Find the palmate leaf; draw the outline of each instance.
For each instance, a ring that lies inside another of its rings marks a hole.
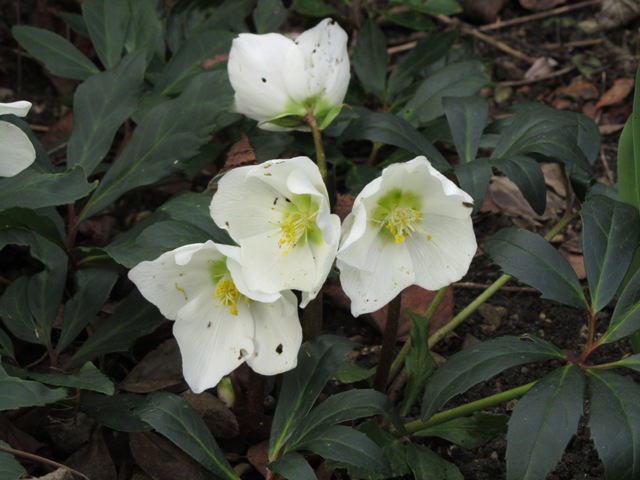
[[[375,21],[369,18],[358,34],[358,40],[354,49],[353,56],[353,68],[360,81],[367,91],[371,92],[379,97],[383,96],[386,90],[387,58],[386,39],[382,31]]]
[[[303,419],[287,442],[285,452],[302,449],[301,445],[305,444],[308,440],[322,434],[329,426],[348,421],[380,414],[385,415],[399,430],[403,428],[401,419],[386,396],[374,390],[361,389],[351,390],[333,395],[316,407]]]
[[[589,373],[588,383],[590,392],[590,405],[589,426],[594,443],[605,468],[607,479],[624,480],[634,480],[640,477],[640,404],[638,400],[640,396],[640,386],[635,382],[625,377],[606,371],[596,371],[592,369]]]
[[[610,343],[625,337],[639,330],[640,330],[640,270],[638,270],[627,284],[618,301],[612,315],[609,327],[600,340],[603,343]]]
[[[483,131],[487,123],[488,117],[488,102],[484,98],[477,96],[469,96],[467,97],[447,97],[443,98],[442,103],[447,119],[458,155],[461,161],[465,163],[471,162],[475,159],[478,149]]]
[[[541,237],[533,233],[522,229],[512,228],[506,228],[501,230],[490,239],[485,246],[485,250],[496,264],[500,266],[503,271],[515,277],[522,282],[539,290],[544,298],[554,300],[566,305],[587,310],[589,306],[576,274],[564,257],[548,242]]]
[[[129,30],[124,45],[125,50],[130,53],[144,50],[147,65],[153,59],[159,62],[164,62],[164,50],[163,23],[156,8],[156,4],[155,0],[128,0],[131,8]]]
[[[26,170],[13,177],[0,179],[0,211],[16,207],[35,209],[51,206],[70,204],[90,194],[97,187],[97,182],[88,183],[83,168],[75,167],[60,173],[47,173],[30,170]]]
[[[163,392],[150,395],[142,406],[136,409],[137,415],[189,455],[213,474],[225,479],[239,480],[240,477],[236,474],[225,458],[208,428],[198,413],[179,396]]]
[[[493,173],[491,164],[484,158],[479,158],[468,164],[458,164],[454,167],[456,176],[462,189],[470,195],[474,199],[473,214],[477,213],[482,206]]]
[[[138,338],[155,330],[164,320],[156,308],[142,297],[135,289],[125,298],[108,320],[104,323],[84,342],[65,366],[67,369],[76,367],[101,355],[108,353],[127,350],[134,342]]]
[[[126,192],[136,187],[150,184],[181,169],[183,162],[197,154],[199,148],[208,141],[210,131],[216,119],[225,109],[232,96],[232,92],[225,72],[215,71],[201,74],[194,78],[180,97],[163,103],[153,108],[144,118],[133,134],[121,155],[108,171],[79,216],[80,222],[101,210]]]
[[[115,68],[91,77],[78,87],[74,96],[74,127],[67,148],[67,162],[69,166],[82,165],[86,174],[91,174],[103,159],[111,147],[115,134],[122,124],[137,110],[141,95],[144,78],[145,64],[144,52],[137,52],[124,57]]]
[[[391,472],[390,466],[379,446],[365,434],[352,428],[340,425],[333,425],[308,437],[305,441],[298,445],[299,449],[309,450],[318,454],[324,458],[361,468],[388,476]]]
[[[121,57],[130,19],[129,0],[84,0],[82,4],[82,13],[93,45],[99,58],[106,69],[113,68]]]
[[[581,214],[583,225],[583,245],[585,266],[593,311],[598,312],[608,305],[615,295],[625,276],[634,254],[635,249],[640,243],[640,213],[632,206],[624,203],[615,201],[603,196],[593,196],[586,201],[581,210]]]
[[[353,140],[369,140],[399,147],[416,154],[426,156],[436,169],[442,172],[450,170],[451,167],[438,150],[419,132],[407,121],[395,115],[380,113],[372,113],[363,116],[354,121],[343,133],[340,138],[342,141]]]
[[[545,341],[532,336],[522,339],[511,336],[505,336],[471,346],[452,356],[438,368],[427,384],[423,398],[422,413],[422,419],[426,421],[442,407],[445,403],[456,395],[464,392],[479,382],[484,381],[509,368],[527,363],[563,358],[565,354],[556,347]]]
[[[467,97],[475,94],[488,83],[488,78],[484,71],[484,67],[482,63],[476,60],[465,60],[444,66],[421,83],[413,96],[402,109],[402,116],[412,124],[425,124],[444,114],[443,97]]]
[[[282,387],[273,422],[270,436],[269,453],[269,459],[274,460],[298,427],[301,424],[327,382],[353,348],[353,343],[342,337],[330,335],[323,335],[303,344],[300,349],[296,368],[284,374]]]
[[[72,44],[64,38],[50,31],[30,26],[19,25],[12,28],[12,33],[17,42],[34,57],[45,64],[46,69],[55,75],[78,80],[84,80],[100,71],[91,61]]]
[[[306,480],[317,480],[317,477],[309,464],[302,455],[294,452],[290,452],[268,465],[269,470],[282,476],[287,479]]]
[[[108,395],[112,395],[115,390],[114,383],[95,367],[91,362],[87,362],[81,367],[77,373],[69,374],[37,373],[15,368],[11,368],[7,367],[7,373],[20,378],[33,380],[43,384],[76,389],[80,389],[102,393]]]
[[[0,249],[7,245],[16,245],[28,247],[31,257],[41,262],[44,266],[43,270],[28,277],[20,277],[9,285],[0,299],[0,317],[7,328],[17,337],[28,342],[49,346],[51,342],[51,332],[65,285],[68,257],[61,247],[33,231],[18,227],[0,229]]]
[[[0,364],[0,389],[3,393],[0,397],[0,411],[17,409],[23,407],[40,406],[49,404],[61,400],[67,396],[67,390],[64,388],[58,388],[52,389],[47,387],[39,382],[26,380],[8,375]]]
[[[453,464],[443,459],[435,453],[424,446],[410,443],[406,445],[406,455],[407,463],[414,475],[414,478],[424,480],[465,480],[458,468]]]
[[[537,480],[545,478],[558,462],[571,438],[577,431],[579,421],[583,411],[583,399],[585,383],[585,376],[576,365],[568,365],[555,370],[541,379],[516,404],[509,421],[507,436],[507,480]]]
[[[483,412],[476,412],[468,417],[460,417],[426,429],[418,432],[414,435],[421,436],[435,436],[446,440],[456,444],[468,450],[474,449],[480,446],[495,436],[506,431],[507,424],[509,417],[508,415]]]
[[[8,480],[18,480],[24,477],[27,473],[23,466],[19,463],[15,457],[9,453],[0,451],[0,478]],[[10,445],[0,439],[0,446],[9,447],[10,449]]]

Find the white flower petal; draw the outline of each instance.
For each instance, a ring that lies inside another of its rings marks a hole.
[[[29,138],[20,128],[15,125],[5,121],[0,121],[0,177],[11,177],[16,175],[31,165],[34,161],[36,157],[35,149]]]
[[[319,96],[333,106],[341,104],[346,93],[350,76],[350,67],[347,49],[347,34],[336,22],[330,19],[325,19],[315,27],[302,33],[287,51],[284,63],[284,77],[288,93],[296,102],[301,103],[312,97]]]
[[[224,260],[224,256],[217,250],[213,242],[209,241],[204,244],[195,244],[187,245],[163,254],[155,260],[142,262],[133,268],[128,275],[145,298],[158,307],[163,316],[171,320],[176,320],[179,311],[193,299],[205,293],[211,298],[214,287],[209,270],[208,260]]]
[[[432,239],[428,242],[419,237],[409,237],[406,242],[416,274],[416,284],[428,290],[437,290],[443,287],[461,279],[466,273],[477,248],[472,222],[468,219],[461,219],[427,215],[425,221]]]
[[[265,375],[275,375],[293,369],[297,363],[297,356],[302,340],[302,330],[297,313],[296,298],[291,291],[285,291],[281,300],[268,304],[258,304],[252,303],[250,307],[255,321],[255,334],[254,339],[255,347],[253,355],[247,359],[247,363],[255,372]]]
[[[294,42],[281,34],[271,33],[265,35],[241,34],[233,41],[229,56],[228,71],[231,84],[235,92],[234,110],[261,122],[285,113],[292,102],[287,92],[283,75],[283,68],[286,52]]]
[[[0,115],[9,114],[13,114],[19,117],[25,117],[30,109],[33,103],[26,101],[15,101],[17,102],[5,103],[0,103]]]
[[[210,295],[204,294],[189,301],[179,312],[173,330],[181,352],[183,365],[183,373],[186,381],[195,393],[199,393],[218,384],[222,377],[231,372],[253,354],[254,344],[252,339],[254,335],[254,324],[249,307],[238,302],[238,315],[232,315],[227,307],[221,306],[216,308]]]

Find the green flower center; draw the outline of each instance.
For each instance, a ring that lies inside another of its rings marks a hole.
[[[431,235],[427,234],[423,227],[422,206],[421,198],[415,193],[398,189],[392,189],[378,200],[371,216],[372,221],[383,226],[382,232],[387,232],[393,237],[396,244],[401,244],[409,237],[417,232],[425,235],[427,240],[431,240]]]
[[[215,261],[209,261],[209,271],[212,282],[215,287],[213,294],[214,300],[225,307],[229,308],[229,312],[233,315],[238,315],[237,301],[243,296],[247,304],[250,300],[239,292],[233,281],[230,277],[228,269],[225,260],[217,260]]]
[[[282,208],[283,216],[278,223],[280,230],[279,248],[282,250],[282,256],[288,255],[292,249],[298,246],[304,245],[307,241],[316,242],[320,239],[321,233],[316,223],[319,207],[314,198],[310,195],[295,195],[290,199],[279,197],[275,197],[273,209],[278,209],[280,202],[284,202],[284,208]]]

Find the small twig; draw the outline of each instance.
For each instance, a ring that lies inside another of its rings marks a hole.
[[[484,290],[489,287],[489,285],[475,282],[459,282],[454,284],[454,288],[463,288],[473,290]],[[540,291],[532,287],[506,286],[501,288],[501,291],[529,293],[537,293]]]
[[[599,45],[603,43],[603,38],[598,38],[596,39],[588,39],[570,42],[558,43],[546,43],[541,45],[540,47],[545,50],[568,49],[584,47]]]
[[[609,185],[613,185],[615,182],[613,173],[611,169],[604,153],[603,149],[601,149],[600,154],[600,158],[604,168],[607,178],[609,182]]]
[[[483,31],[487,31],[529,22],[562,14],[574,10],[596,5],[601,3],[601,0],[587,0],[575,4],[559,7],[554,9],[519,17],[504,21],[500,20],[494,23],[481,26],[478,30]]]
[[[530,79],[511,81],[498,82],[498,86],[505,87],[522,86],[536,83],[544,81],[558,77],[563,75],[577,68],[573,65],[571,65],[547,75],[541,77]]]
[[[59,469],[60,468],[65,469],[73,475],[86,480],[91,480],[87,476],[77,471],[62,464],[46,458],[37,455],[7,447],[0,445],[0,450],[10,454],[24,458],[40,463],[49,465]]]
[[[461,31],[495,47],[504,52],[527,63],[532,64],[535,62],[536,58],[531,57],[511,47],[505,43],[481,32],[476,28],[457,19],[444,15],[437,14],[439,15],[434,15],[435,18],[444,23],[459,27]]]

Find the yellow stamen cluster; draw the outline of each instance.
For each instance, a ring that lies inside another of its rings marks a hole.
[[[285,256],[297,245],[301,238],[306,237],[314,227],[315,219],[316,214],[310,215],[306,212],[300,212],[292,213],[290,212],[285,214],[284,218],[279,225],[281,229],[281,237],[279,241],[279,247],[287,247],[283,250],[282,255]]]
[[[402,244],[411,234],[417,230],[416,226],[420,221],[422,217],[421,212],[415,210],[410,208],[405,208],[397,207],[392,210],[383,222],[386,229],[388,229],[394,237],[396,244]]]
[[[237,302],[240,296],[240,293],[231,279],[224,279],[218,282],[214,294],[214,298],[219,301],[225,306],[229,308],[229,312],[233,315],[238,315]]]

